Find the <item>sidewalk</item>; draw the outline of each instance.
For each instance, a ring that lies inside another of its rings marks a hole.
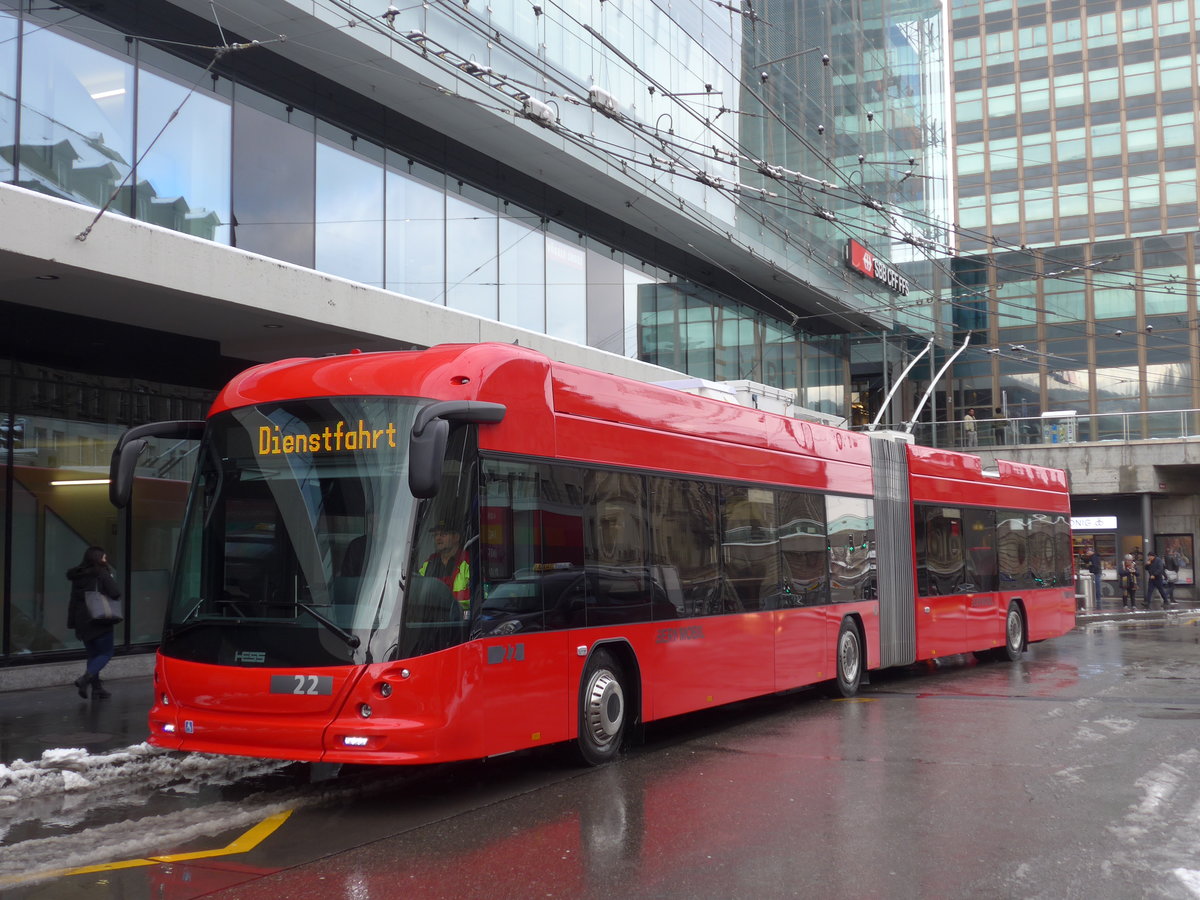
[[[101,754],[144,742],[147,736],[147,715],[152,702],[153,681],[152,676],[153,654],[115,658],[103,672],[105,688],[111,692],[111,698],[103,700],[81,699],[71,681],[83,672],[83,661],[42,666],[16,667],[0,672],[0,765],[7,765],[19,759],[31,762],[41,759],[44,750],[59,748],[84,748],[91,754]]]
[[[1158,605],[1157,598],[1153,607],[1148,610],[1142,608],[1140,598],[1135,610],[1124,610],[1119,604],[1119,600],[1105,597],[1100,609],[1078,610],[1076,616],[1077,624],[1087,624],[1103,621],[1134,622],[1167,621],[1182,617],[1200,615],[1200,602],[1188,600],[1174,602],[1165,610]]]

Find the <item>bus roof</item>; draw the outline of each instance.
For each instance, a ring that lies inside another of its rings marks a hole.
[[[404,396],[443,400],[480,400],[504,403],[510,410],[505,422],[488,427],[488,449],[556,458],[638,465],[703,473],[703,462],[655,465],[655,461],[675,461],[679,454],[699,454],[697,444],[747,448],[736,463],[763,469],[753,479],[789,483],[819,459],[844,470],[824,486],[843,485],[852,493],[870,493],[870,478],[857,469],[872,464],[869,435],[818,424],[551,360],[539,351],[507,343],[442,344],[420,351],[353,352],[339,356],[287,359],[256,366],[236,375],[216,398],[209,415],[237,407],[294,399],[341,396]],[[914,484],[928,480],[964,485],[1023,487],[1039,492],[1066,493],[1066,474],[1059,470],[1001,460],[997,461],[998,478],[985,474],[978,456],[908,444],[907,451]],[[654,459],[646,459],[647,440],[657,436],[665,443]],[[776,478],[763,468],[773,460],[783,465]],[[938,499],[945,491],[930,490],[929,499]]]

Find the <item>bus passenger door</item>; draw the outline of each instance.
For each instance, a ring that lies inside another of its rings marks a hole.
[[[931,659],[963,652],[967,629],[965,611],[975,587],[968,580],[964,555],[963,521],[961,508],[938,506],[918,507],[914,518],[917,573],[916,659]]]
[[[1004,609],[1000,609],[999,584],[999,565],[996,547],[996,510],[967,508],[963,512],[963,524],[966,541],[964,559],[966,570],[964,582],[972,588],[965,598],[965,644],[963,650],[978,650],[1004,645]]]
[[[563,699],[567,680],[567,631],[555,631],[482,639],[481,644],[481,671],[480,698],[483,705],[484,745],[487,756],[567,739],[566,704]]]

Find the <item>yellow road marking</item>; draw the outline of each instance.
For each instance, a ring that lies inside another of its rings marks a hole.
[[[247,853],[268,837],[288,819],[293,811],[288,810],[269,817],[251,828],[223,848],[179,854],[165,855],[72,868],[45,871],[23,875],[0,877],[0,886],[8,886],[32,881],[155,865],[160,864]]]

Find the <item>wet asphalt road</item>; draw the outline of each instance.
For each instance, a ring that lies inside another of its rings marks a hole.
[[[124,822],[183,835],[156,855],[228,846],[267,813],[291,812],[268,836],[242,852],[165,862],[148,861],[144,844],[132,849],[146,865],[66,876],[0,890],[4,897],[321,898],[610,897],[1081,898],[1200,898],[1200,691],[1200,623],[1184,618],[1171,624],[1096,625],[1032,648],[1021,663],[980,663],[958,656],[937,666],[877,674],[855,701],[836,700],[820,690],[757,701],[650,727],[645,743],[608,768],[581,771],[550,750],[422,770],[356,771],[310,785],[298,766],[164,797],[151,790],[140,812],[115,802],[112,816],[96,812],[83,823]],[[172,816],[208,819],[210,833],[189,835]],[[247,816],[225,832],[212,833],[211,820],[234,812]],[[52,839],[45,826],[33,839]]]

